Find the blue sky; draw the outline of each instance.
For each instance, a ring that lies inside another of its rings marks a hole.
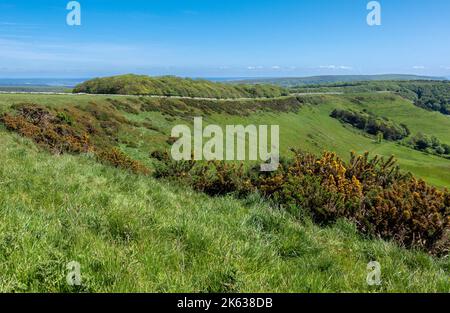
[[[450,76],[450,0],[380,0],[382,7],[382,26],[370,27],[366,22],[368,0],[130,0],[126,1],[108,0],[79,0],[82,8],[82,26],[72,28],[66,24],[67,0],[0,0],[0,77],[90,77],[133,72],[154,75],[170,74],[183,76],[208,77],[304,76],[309,75],[342,74],[408,73]]]

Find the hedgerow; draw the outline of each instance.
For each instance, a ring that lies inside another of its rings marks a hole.
[[[198,99],[186,99],[162,98],[140,97],[137,105],[140,111],[159,112],[173,117],[188,118],[192,116],[218,114],[225,114],[247,116],[258,111],[273,112],[297,112],[304,104],[308,103],[313,104],[314,99],[310,97],[287,97],[276,99],[234,100],[236,101]],[[186,114],[187,111],[191,114]]]

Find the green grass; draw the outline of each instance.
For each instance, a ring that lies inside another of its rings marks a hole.
[[[442,187],[450,187],[450,160],[420,152],[394,142],[384,141],[380,144],[372,137],[350,126],[345,125],[329,116],[334,108],[365,108],[381,116],[385,116],[398,123],[405,123],[414,134],[420,131],[437,137],[444,143],[450,143],[450,118],[439,113],[426,111],[415,106],[408,101],[401,98],[388,95],[365,96],[361,102],[357,104],[353,103],[350,96],[327,95],[321,97],[321,105],[305,106],[297,113],[261,113],[246,117],[215,115],[208,121],[221,125],[232,124],[271,124],[280,125],[280,134],[281,154],[287,155],[290,148],[297,148],[316,153],[321,153],[326,150],[335,152],[342,157],[348,159],[350,150],[361,154],[368,150],[373,156],[377,154],[388,157],[394,155],[403,169],[411,172],[434,185]]]
[[[71,93],[72,89],[68,87],[52,86],[0,86],[0,92],[48,92],[67,93]]]
[[[45,105],[52,106],[77,105],[85,105],[92,101],[97,101],[105,103],[105,101],[108,97],[103,96],[81,95],[75,95],[71,94],[65,95],[56,95],[34,94],[0,94],[0,112],[3,112],[8,109],[11,105],[24,102],[33,103],[41,103]],[[121,96],[117,96],[117,98],[122,98]],[[112,99],[115,96],[111,96]]]
[[[169,183],[131,174],[99,164],[90,156],[50,155],[37,149],[34,143],[0,129],[0,292],[73,292],[77,291],[100,292],[310,292],[449,292],[450,259],[435,259],[421,252],[408,251],[390,243],[361,237],[350,223],[342,221],[331,227],[318,227],[307,221],[302,223],[263,202],[256,196],[240,201],[227,197],[213,199]],[[65,281],[67,263],[74,260],[80,262],[83,285],[78,288],[68,286]],[[367,262],[377,260],[382,266],[382,286],[370,287],[366,284]]]
[[[435,136],[441,140],[444,143],[450,144],[450,116],[445,115],[438,112],[428,111],[416,106],[411,102],[398,97],[393,98],[393,101],[383,101],[383,98],[364,95],[360,95],[364,100],[354,106],[360,109],[363,108],[379,116],[386,117],[398,123],[402,123],[408,125],[411,129],[413,134],[420,132]],[[346,96],[345,99],[351,99],[353,96]]]
[[[223,114],[216,114],[204,117],[204,124],[213,123],[221,125],[234,124],[276,124],[280,126],[281,155],[289,155],[289,148],[299,148],[316,153],[321,153],[326,150],[335,152],[347,160],[350,151],[361,153],[368,151],[374,155],[378,154],[388,157],[394,155],[403,169],[409,171],[436,186],[450,188],[450,160],[420,152],[393,142],[384,141],[380,144],[373,138],[362,132],[351,127],[343,124],[329,116],[333,109],[340,108],[366,109],[380,116],[384,116],[395,122],[407,124],[413,135],[420,131],[426,134],[436,136],[441,142],[450,144],[450,116],[446,116],[436,112],[431,112],[414,106],[411,102],[402,98],[388,94],[357,94],[353,95],[332,95],[310,96],[305,98],[311,99],[320,104],[303,106],[298,113],[267,112],[253,114],[249,116],[242,116]],[[127,153],[145,163],[149,163],[148,153],[156,149],[168,148],[166,140],[170,133],[172,127],[177,124],[185,124],[194,121],[177,118],[169,120],[158,112],[144,112],[137,115],[129,113],[121,112],[129,119],[136,122],[142,122],[148,120],[161,131],[159,132],[142,128],[135,129],[131,132],[121,132],[120,137],[123,142],[134,142],[130,145],[124,144],[120,145]],[[79,95],[0,95],[0,113],[7,111],[12,104],[24,102],[33,102],[53,107],[60,107],[78,105],[83,106],[93,101],[100,105],[109,103],[106,96]],[[137,99],[134,97],[116,97],[122,101],[129,99]]]
[[[312,292],[450,292],[450,264],[448,258],[433,258],[422,252],[402,248],[393,243],[361,236],[352,224],[342,220],[332,226],[318,226],[307,220],[302,222],[256,196],[241,200],[230,197],[211,198],[172,183],[132,174],[100,164],[90,155],[51,155],[38,148],[30,141],[8,132],[0,125],[0,292],[77,292]],[[335,107],[362,108],[409,126],[413,133],[419,131],[435,135],[443,142],[450,143],[450,127],[447,117],[423,110],[400,98],[381,95],[358,95],[358,101],[351,95],[331,95],[310,97],[320,104],[303,106],[298,113],[266,112],[243,117],[224,114],[205,115],[205,124],[280,124],[282,155],[286,155],[291,146],[318,153],[331,149],[346,158],[351,150],[397,157],[402,167],[438,186],[450,186],[450,160],[428,155],[391,142],[375,143],[374,139],[328,116]],[[172,119],[157,112],[123,113],[128,119],[140,123],[148,120],[157,130],[140,127],[129,127],[119,133],[120,147],[131,156],[152,166],[147,153],[157,148],[167,148],[166,140],[173,125],[190,122],[179,118]],[[33,102],[52,107],[84,106],[93,101],[100,105],[109,103],[105,96],[41,95],[0,95],[0,113],[8,111],[13,103]],[[81,265],[83,286],[77,289],[66,284],[66,263],[77,260]],[[373,260],[381,262],[383,284],[377,288],[366,285],[367,263]]]

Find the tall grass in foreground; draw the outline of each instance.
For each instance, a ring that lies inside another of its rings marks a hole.
[[[7,292],[234,292],[448,292],[450,288],[449,277],[450,263],[449,259],[435,259],[421,252],[403,250],[392,243],[362,238],[351,224],[341,221],[331,227],[319,227],[306,220],[301,224],[282,211],[265,204],[255,195],[241,201],[228,197],[210,198],[187,189],[99,164],[92,156],[55,156],[39,151],[32,142],[9,133],[0,127],[0,291]],[[66,264],[74,260],[80,262],[83,285],[77,288],[66,285]],[[373,260],[380,262],[382,269],[382,286],[369,287],[366,283],[366,265]]]

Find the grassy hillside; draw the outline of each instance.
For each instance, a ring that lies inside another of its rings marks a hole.
[[[150,163],[148,156],[149,151],[168,148],[167,140],[174,125],[181,124],[192,124],[194,116],[204,116],[205,125],[211,123],[222,125],[233,124],[280,125],[281,155],[289,155],[290,148],[298,148],[318,154],[326,150],[336,152],[346,160],[351,150],[361,154],[367,151],[388,157],[394,154],[403,169],[410,171],[436,186],[450,187],[450,160],[411,149],[395,142],[384,141],[380,144],[372,137],[363,132],[342,124],[329,116],[334,109],[339,108],[366,109],[380,116],[384,116],[397,123],[404,123],[410,128],[412,135],[421,132],[435,135],[440,141],[450,144],[450,118],[439,113],[424,110],[397,96],[382,94],[350,95],[328,95],[299,97],[300,101],[288,98],[283,100],[220,102],[168,99],[150,99],[131,97],[112,99],[106,96],[20,95],[0,95],[0,113],[6,111],[10,105],[25,102],[33,102],[56,108],[77,106],[86,107],[93,103],[100,106],[112,108],[141,127],[121,127],[117,136],[121,148],[135,158],[145,163]],[[273,109],[262,111],[261,106]],[[300,108],[298,113],[291,108]],[[153,105],[149,108],[148,101]],[[143,105],[148,107],[142,110]]]
[[[88,156],[52,155],[38,150],[33,143],[10,133],[0,128],[0,221],[0,292],[72,292],[76,291],[99,292],[294,292],[447,292],[450,287],[448,279],[450,265],[447,259],[435,260],[421,252],[406,251],[392,244],[377,240],[367,240],[359,235],[351,224],[341,221],[334,226],[322,228],[308,222],[300,223],[278,210],[272,208],[255,197],[240,201],[227,197],[211,198],[171,184],[101,165]],[[65,282],[66,264],[74,259],[81,264],[83,287],[70,288]],[[366,285],[367,263],[375,259],[381,263],[383,284],[379,288]]]
[[[46,92],[65,93],[69,93],[73,90],[72,89],[68,87],[44,86],[0,86],[0,92]]]
[[[375,138],[367,135],[362,132],[346,126],[328,115],[336,108],[343,108],[366,109],[379,115],[384,116],[396,122],[407,124],[412,133],[422,132],[435,135],[444,143],[450,142],[450,118],[436,112],[430,112],[417,107],[401,98],[389,95],[378,94],[380,95],[329,95],[302,97],[312,103],[321,103],[314,105],[308,105],[301,108],[298,113],[260,113],[244,117],[220,114],[212,115],[211,122],[221,125],[232,124],[255,124],[260,125],[273,124],[280,125],[280,135],[282,154],[286,155],[291,147],[304,149],[318,154],[326,150],[334,151],[344,158],[348,158],[349,151],[355,151],[360,154],[369,151],[373,155],[378,154],[388,157],[393,154],[398,160],[403,169],[411,171],[429,182],[438,186],[450,187],[450,160],[416,151],[394,142],[384,141],[380,144],[376,142]]]
[[[450,81],[427,81],[371,81],[315,85],[304,87],[297,87],[290,89],[295,92],[332,92],[355,93],[392,92],[399,95],[406,99],[413,101],[415,105],[428,110],[439,112],[446,115],[450,115]]]
[[[307,217],[301,220],[254,194],[239,200],[229,196],[212,198],[171,182],[129,172],[100,162],[93,151],[74,155],[64,154],[50,154],[30,140],[11,133],[0,123],[0,255],[0,291],[110,291],[195,292],[199,291],[250,292],[378,292],[445,292],[450,290],[448,258],[431,257],[422,252],[402,248],[393,243],[365,237],[349,222],[341,220],[330,226],[316,226]],[[204,116],[206,124],[280,124],[282,156],[288,156],[290,146],[317,153],[333,150],[346,159],[350,150],[390,156],[394,154],[403,168],[439,187],[450,186],[450,160],[420,152],[391,141],[376,142],[375,138],[331,118],[330,114],[335,108],[364,109],[399,123],[406,123],[413,134],[419,131],[435,134],[442,142],[449,142],[450,121],[447,116],[422,109],[397,96],[386,94],[350,94],[345,95],[321,95],[259,100],[219,101],[184,99],[159,99],[147,97],[118,97],[83,95],[0,95],[0,113],[11,112],[18,104],[34,102],[49,110],[58,117],[58,127],[65,123],[76,130],[83,130],[87,121],[93,129],[92,142],[98,147],[113,145],[150,169],[154,168],[154,161],[148,157],[151,151],[169,148],[168,141],[173,124],[191,124],[194,116]],[[84,282],[82,288],[73,289],[65,284],[66,264],[74,260],[80,262]],[[366,285],[367,263],[375,259],[381,263],[383,284],[378,288]],[[44,114],[45,123],[54,123]]]
[[[268,85],[232,85],[212,82],[204,80],[194,80],[168,76],[164,77],[155,77],[132,75],[128,75],[100,78],[90,80],[76,86],[72,92],[77,93],[102,94],[148,95],[171,96],[199,97],[206,98],[239,98],[278,97],[289,94],[287,90],[280,87]]]
[[[238,81],[232,83],[241,83],[264,84],[273,84],[285,87],[290,87],[311,85],[333,83],[344,83],[366,81],[376,81],[399,80],[446,80],[442,77],[434,77],[413,75],[395,74],[388,74],[384,75],[330,75],[322,76],[300,77],[273,78],[251,79]]]

